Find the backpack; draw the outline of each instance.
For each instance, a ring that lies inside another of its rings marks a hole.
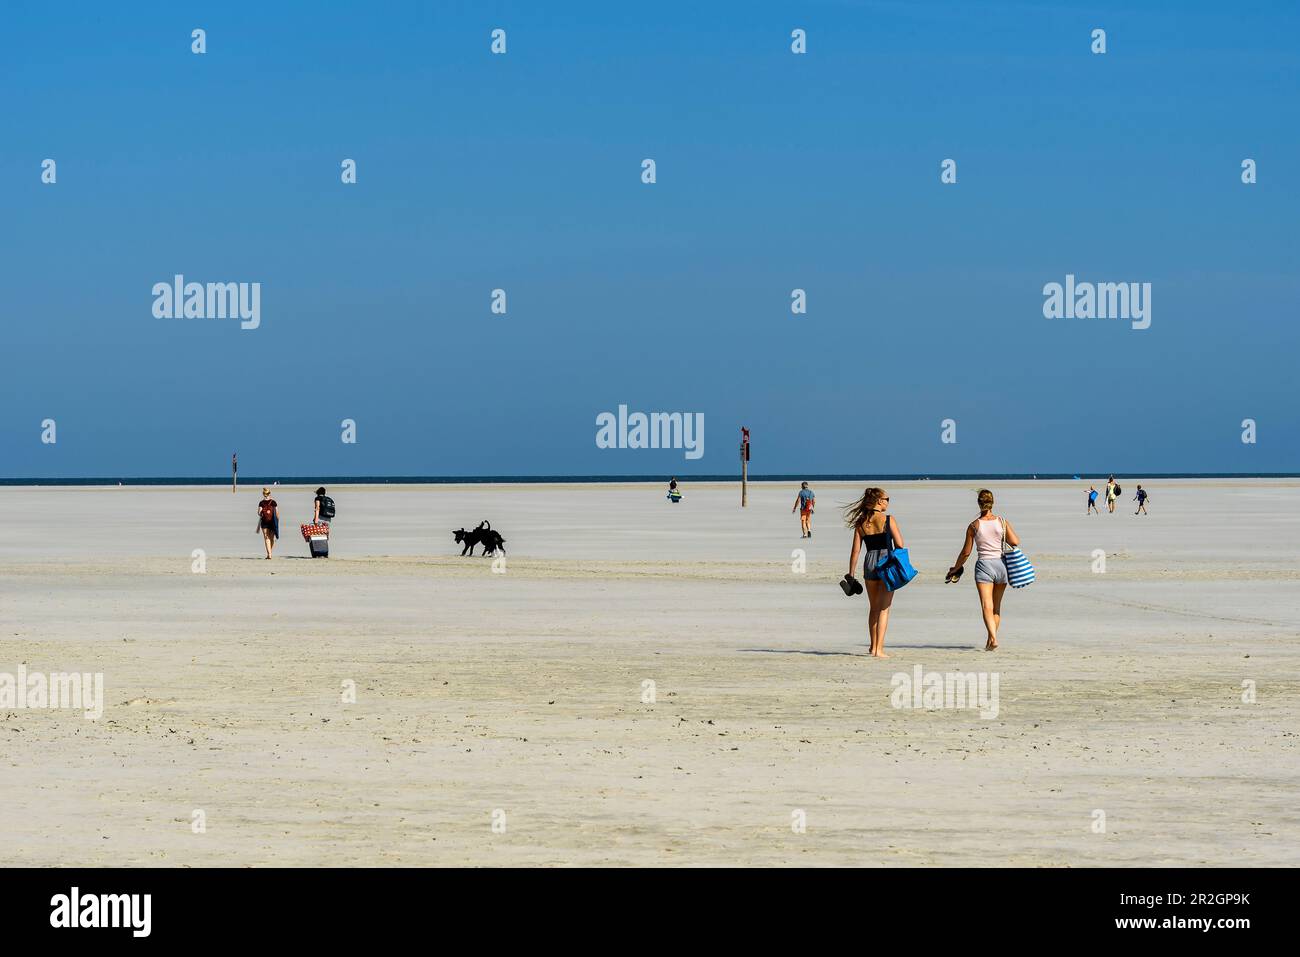
[[[321,499],[319,512],[320,518],[328,520],[333,519],[336,514],[336,509],[335,504],[332,498],[324,495]]]
[[[263,521],[267,523],[273,522],[274,518],[274,507],[268,502],[259,506],[259,510],[260,516]]]
[[[1114,493],[1116,497],[1120,496],[1122,493],[1122,488],[1117,482],[1114,487]]]

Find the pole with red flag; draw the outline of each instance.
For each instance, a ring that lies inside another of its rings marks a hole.
[[[741,442],[740,449],[742,488],[742,496],[741,503],[742,507],[747,507],[747,468],[750,455],[750,436],[749,431],[746,427],[741,427]]]

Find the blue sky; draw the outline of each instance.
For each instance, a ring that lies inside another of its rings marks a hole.
[[[0,476],[222,475],[235,449],[245,474],[687,474],[732,472],[739,425],[752,429],[755,473],[1300,471],[1295,362],[1300,355],[1296,169],[1300,151],[1300,14],[1293,3],[841,3],[136,3],[6,4],[0,15],[0,248],[6,267],[0,318]],[[1042,287],[1070,273],[1082,280],[1152,282],[1152,327],[1138,332],[1122,321],[1044,319]],[[262,325],[154,318],[151,287],[179,273],[194,281],[262,283]],[[705,457],[688,463],[681,451],[597,449],[595,416],[618,408],[705,414]],[[807,289],[808,315],[790,314],[793,288]],[[490,314],[491,289],[506,289],[507,315]],[[490,31],[507,30],[508,53],[490,54]],[[342,159],[358,161],[358,184],[340,183]],[[1259,183],[1241,184],[1240,162],[1256,159]],[[958,183],[939,183],[943,159],[958,161]],[[790,52],[792,29],[807,30],[808,54]],[[57,160],[57,184],[40,183],[42,159]],[[207,30],[207,54],[190,53],[193,28]],[[957,420],[957,443],[939,442],[944,418]],[[1246,417],[1258,421],[1258,443],[1239,441]],[[1095,27],[1107,30],[1107,53],[1089,52]],[[357,421],[357,443],[340,442],[342,419]],[[658,183],[640,182],[645,157],[656,160]],[[40,442],[45,418],[57,421],[57,444]]]

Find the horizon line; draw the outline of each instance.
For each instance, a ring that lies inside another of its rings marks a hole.
[[[742,481],[738,475],[709,473],[664,473],[660,474],[568,475],[408,475],[246,476],[241,482],[246,486],[305,485],[316,484],[352,485],[529,484],[665,483],[670,480],[717,483]],[[883,473],[777,473],[748,476],[748,482],[941,481],[1009,481],[1060,480],[1089,481],[1114,475],[1121,478],[1174,479],[1215,479],[1300,478],[1300,472],[1265,472],[1251,473],[1229,472],[1105,472],[1061,472]],[[229,477],[195,476],[123,476],[57,477],[0,477],[0,487],[42,486],[161,485],[225,486],[232,483]]]

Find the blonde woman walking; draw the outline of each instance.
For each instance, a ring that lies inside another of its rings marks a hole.
[[[959,579],[965,563],[974,548],[976,552],[975,580],[987,635],[985,651],[998,649],[997,637],[1001,622],[1001,602],[1008,584],[1007,568],[1003,560],[1004,544],[1014,547],[1019,545],[1020,541],[1010,523],[993,513],[994,495],[989,489],[981,489],[976,496],[980,515],[967,526],[962,548],[953,566],[948,571],[946,581],[954,582]]]
[[[869,603],[869,632],[871,657],[888,658],[883,649],[893,595],[874,569],[888,557],[890,541],[895,548],[904,548],[905,544],[896,522],[888,515],[889,495],[879,487],[868,487],[859,501],[845,509],[846,524],[854,530],[849,567],[849,576],[853,577],[856,572],[859,555],[865,550],[863,576]]]
[[[262,493],[263,497],[258,506],[258,524],[257,529],[263,538],[267,560],[271,560],[275,541],[279,534],[279,527],[278,504],[271,496],[269,488],[263,488]]]

